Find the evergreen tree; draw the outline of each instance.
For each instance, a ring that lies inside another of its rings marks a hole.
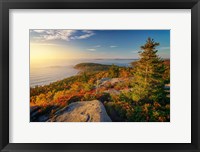
[[[83,72],[82,77],[83,82],[88,82],[89,78],[87,74],[85,73],[87,72]]]
[[[152,39],[148,38],[145,45],[141,46],[141,50],[143,50],[144,51],[139,52],[140,59],[136,63],[134,67],[135,73],[134,71],[133,90],[133,100],[137,102],[141,100],[148,101],[159,101],[165,97],[164,86],[164,82],[163,75],[165,71],[165,67],[163,63],[163,60],[157,55],[157,51],[155,48],[160,45]]]

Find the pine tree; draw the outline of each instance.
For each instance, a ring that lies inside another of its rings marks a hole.
[[[136,63],[134,67],[135,73],[134,71],[133,90],[133,100],[137,102],[141,100],[148,101],[160,101],[165,96],[164,87],[164,81],[163,76],[165,69],[165,65],[164,67],[163,61],[157,54],[157,52],[156,47],[160,45],[156,41],[155,43],[153,39],[149,38],[148,38],[145,45],[141,46],[141,50],[144,50],[140,52],[139,53],[140,59]]]
[[[82,77],[83,82],[88,82],[89,78],[87,74],[85,73],[87,72],[83,72]]]

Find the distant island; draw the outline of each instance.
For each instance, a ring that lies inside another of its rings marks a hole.
[[[94,71],[92,72],[100,71],[104,71],[108,70],[111,66],[112,65],[106,65],[95,63],[80,63],[76,65],[75,64],[74,68],[80,70],[84,72],[89,72]]]

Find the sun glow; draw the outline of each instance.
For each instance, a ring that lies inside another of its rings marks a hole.
[[[33,66],[41,64],[45,64],[52,63],[53,60],[59,60],[70,59],[77,58],[79,55],[79,50],[75,48],[63,45],[50,44],[40,43],[31,43],[30,46],[30,62],[31,66]]]

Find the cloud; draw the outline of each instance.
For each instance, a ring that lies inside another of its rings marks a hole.
[[[171,48],[168,46],[164,46],[166,47],[161,47],[158,49],[165,50],[169,50]]]
[[[46,33],[46,35],[43,35],[43,38],[46,40],[64,40],[69,41],[70,40],[70,36],[74,33],[75,33],[75,30],[47,30]]]
[[[138,53],[140,51],[136,50],[134,50],[130,52],[134,53]]]
[[[37,45],[44,46],[67,46],[65,45],[58,44],[52,43],[31,43],[29,44],[34,45],[39,46]]]
[[[85,39],[90,37],[94,35],[94,32],[93,31],[83,30],[82,33],[82,35],[79,35],[71,37],[71,39]]]
[[[78,39],[85,39],[90,37],[94,35],[95,33],[92,31],[86,30],[82,30],[79,35],[75,35],[76,32],[77,34],[77,30],[56,30],[52,29],[54,30],[31,30],[31,32],[34,32],[38,34],[34,37],[33,38],[38,40],[38,39],[42,41],[57,40],[61,40],[68,41]]]
[[[93,47],[98,48],[102,46],[100,45],[97,45]]]
[[[41,33],[45,32],[45,30],[32,30],[32,32]]]
[[[92,52],[96,51],[96,49],[92,48],[88,49],[86,49]]]
[[[115,48],[119,46],[111,45],[110,48]]]
[[[40,34],[32,38],[43,41],[54,40],[63,40],[68,41],[70,40],[70,36],[77,31],[73,30],[34,30],[31,32],[34,32],[38,34]]]

